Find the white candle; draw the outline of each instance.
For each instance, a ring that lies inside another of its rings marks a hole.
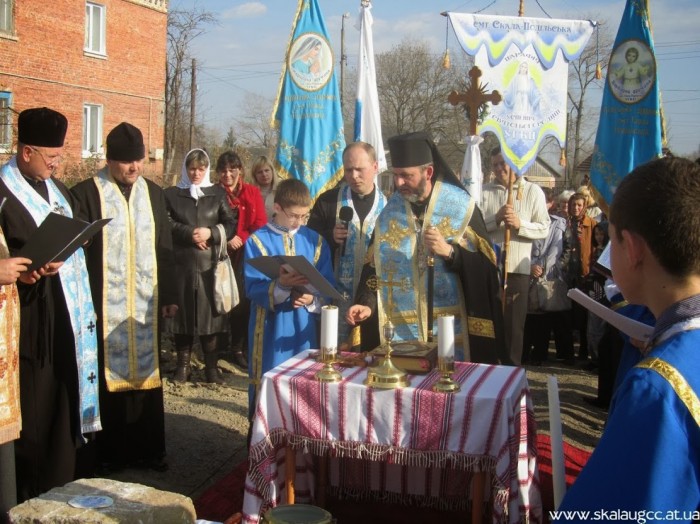
[[[557,380],[555,376],[549,375],[547,379],[548,405],[550,428],[551,454],[552,471],[554,506],[555,511],[558,508],[564,496],[566,489],[565,471],[560,406]]]
[[[338,327],[338,308],[332,305],[322,306],[321,317],[321,350],[327,355],[335,355],[337,351]]]
[[[454,315],[438,316],[438,358],[454,359],[455,350],[454,331]]]

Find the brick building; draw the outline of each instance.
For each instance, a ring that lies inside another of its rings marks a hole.
[[[89,158],[104,158],[104,142],[107,133],[120,122],[127,121],[142,129],[147,153],[147,161],[156,162],[148,171],[159,173],[164,141],[164,104],[167,25],[167,0],[0,0],[0,154],[6,156],[15,151],[17,114],[28,107],[47,106],[66,114],[69,123],[64,152],[64,169],[71,170]]]

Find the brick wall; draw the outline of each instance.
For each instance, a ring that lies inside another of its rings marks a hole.
[[[141,128],[147,151],[164,147],[164,104],[167,14],[160,3],[158,8],[148,7],[153,2],[137,2],[126,0],[94,0],[99,4],[106,6],[106,56],[100,57],[84,52],[85,26],[85,0],[15,0],[15,35],[0,35],[0,90],[12,92],[12,106],[18,112],[29,107],[48,106],[64,113],[69,121],[64,154],[67,162],[78,162],[82,155],[82,113],[84,103],[103,104],[103,140],[111,129],[123,120]]]

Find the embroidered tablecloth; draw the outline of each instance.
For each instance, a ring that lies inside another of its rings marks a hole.
[[[433,393],[432,387],[441,376],[436,370],[424,376],[410,376],[410,387],[392,390],[373,389],[363,385],[368,368],[339,368],[344,378],[339,383],[321,383],[314,376],[322,365],[316,362],[314,352],[308,351],[290,359],[264,375],[260,389],[253,426],[243,510],[245,522],[255,523],[264,511],[284,501],[285,448],[298,449],[295,488],[297,502],[313,502],[313,456],[331,456],[329,482],[331,490],[360,497],[363,491],[387,500],[416,502],[446,508],[466,508],[471,472],[481,471],[487,474],[486,498],[491,497],[493,522],[540,522],[542,518],[541,502],[536,476],[536,435],[535,420],[525,372],[522,368],[457,362],[453,378],[461,385],[461,392],[454,394]]]

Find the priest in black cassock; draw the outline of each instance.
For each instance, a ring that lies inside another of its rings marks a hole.
[[[349,325],[363,324],[362,341],[364,350],[369,350],[384,342],[379,327],[389,318],[396,329],[394,341],[427,341],[431,323],[434,335],[437,331],[437,316],[455,315],[455,359],[483,363],[511,363],[505,348],[504,330],[495,255],[489,242],[483,218],[476,202],[464,188],[441,156],[433,142],[424,131],[391,137],[388,141],[394,177],[395,191],[378,217],[373,239],[355,299],[346,316]],[[433,322],[428,321],[428,257],[434,254]],[[375,275],[383,282],[375,292],[367,287],[368,278]],[[407,287],[397,285],[404,282],[410,283]]]
[[[173,288],[173,261],[171,228],[167,215],[163,190],[156,184],[141,176],[145,151],[141,130],[124,121],[111,130],[106,139],[106,166],[93,177],[76,185],[72,191],[80,206],[82,218],[90,222],[103,218],[112,219],[92,240],[85,249],[92,292],[99,320],[98,326],[100,397],[103,430],[97,434],[98,472],[104,474],[124,466],[144,466],[160,471],[166,471],[163,394],[159,364],[160,335],[159,324],[160,317],[172,317],[177,310]]]
[[[21,502],[90,472],[82,467],[83,446],[90,434],[100,429],[97,375],[97,344],[95,328],[96,317],[92,302],[83,251],[79,249],[63,263],[51,262],[35,271],[21,273],[18,284],[20,308],[19,363],[22,425],[20,437],[15,443],[17,499]],[[6,199],[0,215],[0,226],[4,232],[11,256],[17,255],[51,211],[72,217],[77,210],[76,203],[67,188],[53,176],[60,162],[67,126],[67,118],[57,111],[44,107],[24,110],[19,114],[17,152],[0,170],[0,200]]]

